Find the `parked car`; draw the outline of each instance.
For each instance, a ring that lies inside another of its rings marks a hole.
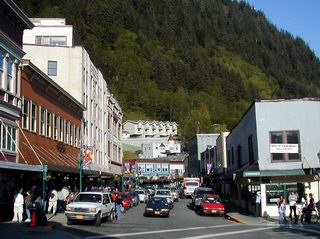
[[[139,194],[135,191],[130,191],[129,194],[131,197],[133,201],[133,206],[136,206],[140,204]]]
[[[143,186],[146,191],[147,189],[147,191],[149,195],[150,196],[154,196],[155,192],[155,187],[152,185],[145,185]]]
[[[200,215],[204,215],[206,214],[224,216],[225,214],[225,207],[221,199],[218,195],[212,194],[205,194],[200,203],[200,211],[199,209]]]
[[[125,210],[127,210],[131,208],[132,208],[133,204],[133,202],[132,198],[129,193],[125,192],[121,192],[120,194],[123,200],[123,206]]]
[[[67,205],[66,209],[65,214],[67,218],[67,224],[70,225],[75,221],[94,221],[96,226],[100,226],[102,218],[107,218],[107,221],[112,222],[115,217],[115,206],[111,199],[110,194],[105,192],[80,192],[73,202]]]
[[[194,190],[194,193],[192,197],[192,201],[191,205],[195,210],[199,209],[200,204],[201,200],[205,194],[215,194],[214,190],[210,188],[206,187],[199,187]]]
[[[164,216],[169,217],[170,215],[170,206],[166,198],[158,197],[154,196],[156,197],[151,198],[146,205],[145,209],[144,216]]]
[[[154,198],[155,197],[157,197],[166,198],[168,203],[171,208],[173,207],[173,204],[174,200],[170,190],[164,189],[157,189],[155,192]]]
[[[176,190],[176,186],[172,185],[165,185],[164,184],[163,189],[167,189],[171,191],[172,196],[174,200],[175,201],[179,201],[179,193],[177,189]]]
[[[136,190],[137,194],[138,192],[140,202],[147,203],[147,202],[149,198],[149,196],[146,190],[142,189]]]

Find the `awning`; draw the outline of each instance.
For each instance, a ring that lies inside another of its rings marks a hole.
[[[21,150],[23,153],[23,158],[27,165],[34,165],[39,164],[48,165],[48,170],[51,171],[66,172],[73,173],[77,173],[78,171],[77,154],[73,153],[73,154],[67,152],[65,153],[61,153],[54,147],[45,147],[41,145],[33,144],[31,145],[25,142],[23,142],[21,146]]]
[[[252,171],[243,171],[243,177],[267,177],[284,176],[290,176],[305,175],[305,173],[303,169],[294,169],[292,170],[270,170]]]
[[[39,172],[43,172],[43,166],[41,165],[29,165],[25,164],[17,163],[6,161],[0,161],[0,168],[5,169],[17,170],[28,171]]]

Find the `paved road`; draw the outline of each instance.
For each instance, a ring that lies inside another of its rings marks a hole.
[[[176,202],[169,218],[147,217],[143,217],[144,204],[135,207],[124,214],[122,220],[112,223],[105,222],[99,228],[92,225],[83,224],[79,225],[66,226],[64,217],[62,222],[65,226],[63,230],[79,237],[89,239],[118,238],[130,238],[134,239],[149,238],[155,239],[162,238],[186,238],[190,239],[213,238],[223,237],[224,239],[247,238],[283,238],[281,239],[290,238],[319,238],[320,234],[318,230],[311,228],[303,228],[295,229],[284,227],[280,227],[276,225],[263,226],[259,225],[247,225],[239,224],[221,217],[200,216],[188,207],[190,200],[187,199]]]

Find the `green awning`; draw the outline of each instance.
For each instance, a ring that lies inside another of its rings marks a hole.
[[[293,170],[266,170],[254,171],[244,170],[243,173],[243,177],[264,177],[281,176],[292,176],[301,175],[305,175],[305,173],[303,169],[295,169]]]

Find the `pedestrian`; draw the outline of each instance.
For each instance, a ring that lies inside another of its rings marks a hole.
[[[297,198],[297,194],[295,192],[291,192],[291,193],[288,199],[289,200],[290,212],[289,217],[292,222],[292,210],[294,214],[294,220],[296,224],[297,222],[296,206]]]
[[[306,224],[307,223],[311,223],[311,217],[312,213],[315,209],[315,203],[312,193],[309,193],[309,203],[307,207],[307,211],[305,219]]]
[[[285,224],[286,222],[286,202],[282,195],[281,195],[277,203],[279,216],[279,223],[281,224]]]
[[[63,212],[65,211],[67,203],[67,199],[70,193],[69,191],[69,187],[64,186],[62,189],[63,197],[64,197],[63,204]]]
[[[301,215],[300,220],[302,224],[306,216],[307,212],[307,205],[308,207],[307,200],[307,196],[308,198],[307,194],[304,194],[304,195],[301,200]]]
[[[21,188],[17,194],[15,195],[14,200],[14,216],[12,220],[14,222],[22,222],[23,218],[23,212],[24,198],[22,194],[23,189]]]
[[[29,190],[26,192],[26,196],[24,200],[25,210],[26,210],[27,218],[25,221],[26,222],[30,222],[31,220],[31,216],[30,207],[32,203],[31,194]]]
[[[118,193],[117,192],[116,201],[115,199],[116,211],[116,218],[119,222],[121,219],[121,209],[123,202],[123,200],[120,194]]]
[[[51,213],[51,209],[54,215],[56,215],[57,211],[58,194],[58,192],[54,189],[52,189],[49,194],[48,211],[49,215]]]
[[[64,202],[65,198],[63,193],[62,190],[59,190],[57,193],[58,198],[57,205],[58,209],[58,213],[63,213],[64,211]]]
[[[255,216],[258,217],[260,216],[261,200],[261,192],[259,191],[256,192],[255,205]]]

